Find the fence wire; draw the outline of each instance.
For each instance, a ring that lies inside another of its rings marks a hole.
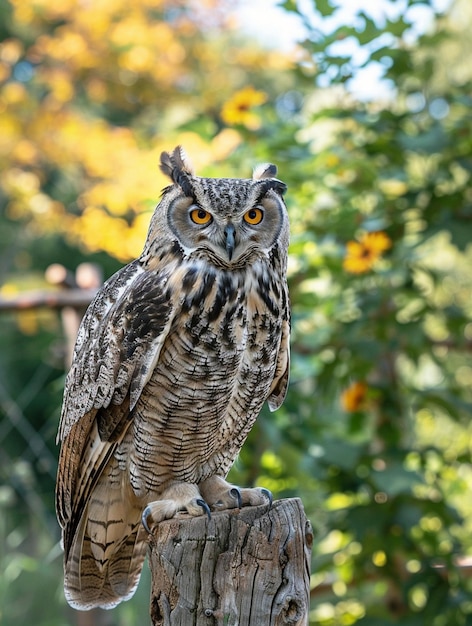
[[[55,290],[22,294],[10,299],[0,298],[0,624],[7,626],[28,621],[43,625],[111,626],[118,623],[110,614],[99,610],[83,613],[75,611],[66,606],[62,590],[62,550],[60,544],[60,532],[54,512],[54,496],[58,451],[56,440],[64,380],[81,317],[99,284],[88,285],[83,289],[69,285],[57,285]],[[21,329],[21,321],[26,311],[28,315],[48,318],[47,332],[37,325],[36,331],[26,336]],[[44,586],[48,586],[49,608],[44,601]],[[22,606],[17,596],[27,599]],[[101,280],[101,272],[97,271],[97,276]]]

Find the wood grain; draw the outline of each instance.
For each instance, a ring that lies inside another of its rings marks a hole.
[[[154,626],[279,626],[284,625],[303,626],[308,624],[309,602],[310,561],[313,533],[300,499],[286,499],[275,502],[270,509],[266,506],[251,507],[212,514],[211,521],[204,517],[191,518],[183,516],[161,523],[150,538],[150,563],[152,579],[151,602],[151,619]]]

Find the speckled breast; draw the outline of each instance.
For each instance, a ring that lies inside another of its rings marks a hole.
[[[240,272],[209,272],[202,276],[190,268],[183,282],[179,312],[163,346],[158,363],[135,410],[134,429],[134,457],[137,471],[146,485],[145,491],[159,492],[171,480],[182,480],[196,483],[213,474],[226,475],[234,461],[268,394],[275,370],[277,347],[280,340],[280,317],[270,312],[260,293],[261,281],[247,278]],[[272,308],[277,310],[278,304],[272,301]]]

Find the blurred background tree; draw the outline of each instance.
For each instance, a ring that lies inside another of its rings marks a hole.
[[[79,2],[75,0],[4,0],[0,2],[0,295],[5,298],[27,289],[45,287],[44,272],[49,263],[60,262],[72,271],[84,260],[98,262],[107,276],[140,253],[151,212],[166,181],[157,168],[159,152],[182,142],[201,175],[249,176],[255,162],[277,162],[281,178],[289,185],[288,201],[292,225],[290,280],[293,315],[292,385],[285,406],[273,415],[264,411],[231,474],[236,482],[266,485],[278,497],[301,496],[317,534],[313,558],[311,625],[472,624],[471,581],[464,566],[472,552],[470,491],[472,346],[471,270],[472,166],[470,35],[472,16],[468,0],[456,0],[441,16],[432,1],[398,0],[363,9],[348,2],[349,16],[336,1],[282,2],[287,21],[298,16],[305,29],[305,42],[288,52],[275,44],[269,49],[247,37],[236,21],[236,3],[157,0]],[[64,374],[65,343],[59,318],[50,310],[3,315],[0,333],[0,536],[0,624],[35,623],[40,626],[79,623],[131,624],[148,620],[148,590],[144,579],[135,598],[104,617],[79,616],[66,607],[62,592],[62,558],[53,507],[57,428]]]

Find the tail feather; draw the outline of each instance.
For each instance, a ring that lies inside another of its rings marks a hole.
[[[102,476],[96,486],[82,515],[67,555],[64,567],[65,572],[64,581],[66,599],[71,606],[77,609],[85,610],[97,607],[112,608],[122,601],[130,598],[134,593],[138,584],[147,548],[147,536],[140,522],[141,510],[139,506],[125,501],[122,490],[110,488],[110,476]]]
[[[95,558],[93,543],[86,533],[81,540],[78,531],[65,566],[64,586],[66,599],[72,607],[81,610],[87,610],[97,607],[109,609],[132,597],[138,585],[147,549],[147,544],[145,536],[138,525],[131,534],[125,538],[106,562],[102,563]],[[80,524],[80,532],[86,522]]]
[[[127,538],[125,545],[115,557],[110,561],[108,569],[108,578],[110,585],[114,592],[120,597],[120,601],[129,599],[134,594],[139,581],[148,546],[146,534],[140,523],[136,532]]]

